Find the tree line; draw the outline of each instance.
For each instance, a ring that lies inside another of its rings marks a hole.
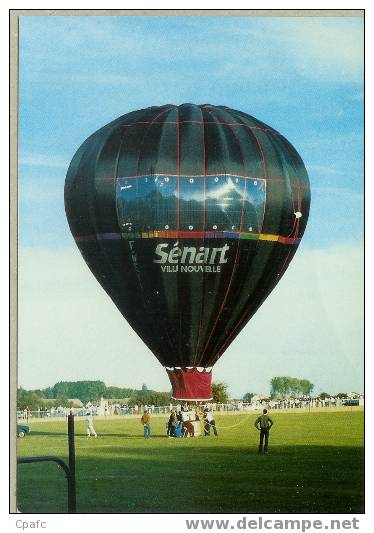
[[[65,407],[72,407],[74,403],[70,400],[76,399],[80,400],[84,405],[90,402],[97,402],[102,398],[107,399],[128,400],[129,403],[164,405],[166,401],[170,400],[171,392],[160,392],[149,390],[144,383],[141,389],[122,387],[106,386],[104,382],[100,381],[90,381],[89,380],[72,382],[66,381],[57,382],[54,386],[42,389],[28,390],[21,388],[18,389],[17,400],[17,405],[18,409],[24,409],[28,407],[33,410],[41,408],[62,406]]]
[[[117,399],[142,396],[149,392],[156,392],[154,391],[149,391],[146,385],[144,383],[141,389],[115,387],[111,386],[107,387],[103,381],[92,381],[87,380],[83,381],[77,381],[73,382],[69,381],[63,381],[56,383],[53,387],[49,387],[34,392],[39,392],[41,396],[47,399],[67,398],[74,399],[78,399],[85,403],[98,400],[102,397],[106,399],[116,398]]]
[[[90,402],[96,402],[103,398],[109,400],[118,400],[130,404],[163,406],[173,401],[171,397],[171,391],[161,392],[148,389],[145,383],[140,389],[124,387],[106,386],[104,382],[99,380],[93,381],[86,380],[82,381],[61,381],[51,387],[33,390],[18,389],[18,400],[17,405],[18,409],[30,408],[34,410],[54,406],[73,407],[71,399],[79,399],[84,405]],[[303,397],[310,396],[315,386],[309,380],[287,376],[276,376],[271,379],[270,386],[270,398]],[[212,384],[213,403],[227,403],[229,399],[228,385],[221,382]],[[243,397],[243,401],[250,401],[255,394],[248,392]],[[326,398],[330,395],[324,392],[318,396]],[[339,393],[339,397],[346,397],[346,393]]]
[[[30,390],[19,388],[17,396],[17,408],[22,410],[28,407],[32,410],[54,407],[73,407],[72,399],[78,399],[85,405],[89,402],[96,402],[103,398],[109,400],[118,400],[133,405],[147,405],[164,406],[172,401],[171,392],[161,392],[148,389],[145,383],[140,389],[126,388],[110,386],[106,386],[103,381],[86,381],[73,382],[67,381],[62,381],[57,383],[53,386],[42,389]],[[224,403],[228,401],[228,392],[227,385],[223,383],[212,383],[213,401],[217,403]]]

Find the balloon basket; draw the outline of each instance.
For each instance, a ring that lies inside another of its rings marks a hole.
[[[205,369],[200,370],[196,368],[166,368],[172,387],[172,396],[174,400],[193,401],[199,402],[212,400],[212,392],[211,388],[212,378],[212,372]]]

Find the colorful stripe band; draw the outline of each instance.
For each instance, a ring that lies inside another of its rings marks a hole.
[[[200,239],[219,238],[257,240],[265,241],[278,242],[282,244],[299,244],[302,238],[286,237],[278,235],[263,233],[258,234],[254,233],[221,231],[203,231],[199,232],[187,231],[152,231],[148,232],[132,232],[120,234],[121,233],[104,233],[93,235],[80,236],[75,239],[78,242],[82,242],[108,240],[122,240],[145,239],[154,238],[159,239],[163,238],[170,239]]]

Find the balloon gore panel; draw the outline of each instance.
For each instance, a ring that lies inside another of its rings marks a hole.
[[[195,370],[211,367],[243,328],[279,281],[296,251],[307,224],[310,199],[309,180],[303,163],[296,151],[282,135],[256,119],[241,112],[222,107],[185,105],[154,107],[123,115],[88,138],[73,158],[65,182],[65,209],[72,233],[81,252],[89,267],[122,314],[162,364],[172,370],[168,371],[175,397],[179,399],[210,399],[210,373]]]

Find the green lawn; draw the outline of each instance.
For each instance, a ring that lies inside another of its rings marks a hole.
[[[81,513],[109,512],[118,513],[154,512],[261,513],[359,513],[363,511],[363,411],[354,410],[339,412],[310,412],[272,413],[275,424],[271,431],[269,455],[258,455],[257,450],[258,433],[253,426],[256,415],[215,416],[220,436],[177,439],[166,439],[165,434],[165,418],[152,418],[152,439],[143,440],[142,427],[138,419],[96,420],[95,426],[99,439],[85,437],[85,421],[76,418],[76,439],[77,511]],[[24,464],[18,466],[18,507],[23,512],[66,512],[67,501],[65,476],[61,468],[54,463]],[[51,422],[31,421],[31,435],[18,440],[18,456],[43,455],[56,455],[67,459],[67,425],[65,421]]]

